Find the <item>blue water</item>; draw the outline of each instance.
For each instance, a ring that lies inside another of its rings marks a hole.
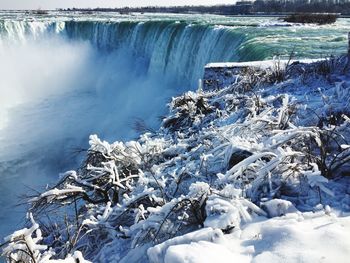
[[[59,173],[78,166],[82,156],[79,151],[87,148],[88,135],[96,133],[104,139],[111,140],[131,139],[138,136],[131,127],[136,118],[142,118],[150,127],[159,127],[158,117],[166,113],[166,104],[171,97],[186,90],[195,89],[205,64],[211,62],[261,60],[276,56],[287,57],[293,51],[298,58],[317,58],[345,52],[347,48],[347,32],[350,25],[350,19],[341,19],[334,25],[319,26],[311,25],[289,25],[278,21],[274,18],[237,18],[207,15],[119,15],[106,13],[91,15],[53,12],[46,16],[35,16],[17,12],[1,12],[0,17],[0,174],[0,238],[19,228],[24,218],[24,207],[13,206],[26,200],[18,196],[34,194],[34,189],[43,189],[47,183],[56,181]]]

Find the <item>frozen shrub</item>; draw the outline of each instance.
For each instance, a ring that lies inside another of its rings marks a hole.
[[[215,91],[201,92],[189,92],[171,101],[169,116],[165,118],[159,131],[145,133],[136,141],[109,143],[101,140],[95,135],[90,136],[90,145],[86,159],[79,170],[64,173],[58,183],[30,199],[31,211],[35,218],[40,218],[40,227],[32,220],[33,227],[13,234],[3,249],[4,257],[39,262],[43,258],[72,260],[85,258],[94,262],[106,262],[106,255],[116,255],[116,260],[132,259],[136,262],[147,262],[147,248],[149,257],[156,262],[161,261],[167,244],[196,240],[192,234],[196,230],[204,228],[200,235],[203,240],[211,239],[213,233],[229,233],[245,224],[257,216],[280,216],[292,211],[301,197],[318,196],[322,203],[327,204],[327,198],[335,194],[328,186],[330,178],[349,172],[350,149],[349,116],[347,111],[349,99],[348,83],[344,81],[334,84],[316,83],[327,85],[322,88],[311,86],[300,87],[300,76],[294,64],[289,71],[277,64],[276,73],[260,72],[244,73],[235,84]],[[314,72],[317,64],[302,65],[306,72]],[[311,103],[301,89],[309,89],[313,95]],[[291,203],[285,199],[296,200]],[[53,215],[47,219],[44,215]]]

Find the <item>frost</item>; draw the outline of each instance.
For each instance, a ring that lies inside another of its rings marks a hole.
[[[207,201],[206,208],[207,217],[204,223],[205,227],[219,228],[217,229],[227,230],[235,228],[240,226],[241,218],[240,213],[240,209],[232,203],[228,201],[218,198],[212,198]]]
[[[349,149],[350,125],[348,114],[343,107],[348,101],[347,80],[337,86],[314,80],[303,86],[299,71],[293,69],[298,73],[291,74],[292,78],[279,83],[268,81],[270,72],[256,72],[251,74],[260,78],[256,87],[248,84],[251,75],[237,75],[236,83],[218,90],[188,92],[171,100],[169,113],[163,120],[161,128],[157,132],[142,134],[138,140],[112,143],[102,140],[96,135],[90,135],[90,147],[84,161],[79,169],[62,174],[57,184],[30,199],[30,211],[49,227],[40,229],[38,224],[32,219],[31,227],[14,232],[8,239],[2,253],[8,257],[29,257],[19,251],[25,249],[44,262],[66,262],[83,261],[83,257],[94,262],[187,262],[210,262],[214,258],[223,262],[229,257],[240,262],[277,260],[284,261],[280,256],[282,251],[295,261],[315,262],[320,258],[312,258],[300,252],[300,258],[292,254],[301,251],[297,244],[310,240],[298,230],[299,226],[315,238],[325,236],[328,230],[336,236],[342,236],[341,224],[327,225],[318,229],[313,228],[311,221],[341,220],[339,215],[346,215],[350,210],[350,199],[347,192],[350,182],[341,177],[349,172],[350,153]],[[315,65],[297,65],[312,69]],[[293,247],[294,251],[288,252],[287,247]],[[325,248],[318,246],[320,251]]]
[[[43,240],[43,236],[38,224],[35,222],[32,214],[28,214],[29,218],[31,222],[32,226],[31,228],[25,228],[21,230],[16,231],[11,235],[5,238],[6,245],[3,249],[3,254],[9,261],[24,262],[51,263],[59,262],[66,263],[73,263],[77,262],[86,263],[90,263],[90,261],[85,260],[81,252],[77,250],[73,255],[69,255],[63,260],[56,260],[50,259],[55,256],[55,252],[46,245],[40,244]]]

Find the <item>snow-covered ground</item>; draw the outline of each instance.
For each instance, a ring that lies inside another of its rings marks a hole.
[[[107,143],[94,135],[90,135],[90,149],[80,170],[63,173],[59,182],[45,192],[31,196],[32,209],[28,212],[28,228],[17,231],[7,238],[2,250],[5,257],[28,262],[139,262],[163,263],[245,262],[348,262],[350,255],[350,85],[348,57],[306,63],[296,63],[287,68],[272,62],[273,66],[241,72],[234,84],[216,90],[188,92],[172,100],[169,113],[158,131],[151,131],[142,122],[137,125],[144,133],[138,141]]]
[[[350,229],[350,222],[349,217],[338,217],[334,214],[321,211],[316,213],[291,213],[281,217],[276,217],[269,219],[262,217],[256,219],[248,224],[242,226],[242,228],[227,235],[218,235],[218,237],[211,240],[192,241],[191,238],[183,240],[183,243],[173,245],[169,247],[163,252],[164,256],[161,260],[153,260],[153,262],[180,263],[187,262],[195,263],[228,262],[259,262],[264,263],[297,262],[348,262],[350,253],[350,241],[349,237]],[[198,230],[197,234],[204,231],[215,232],[211,229]],[[149,255],[153,256],[154,248],[149,250]]]

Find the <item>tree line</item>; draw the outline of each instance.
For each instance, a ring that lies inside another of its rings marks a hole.
[[[78,11],[90,13],[91,12],[113,12],[126,13],[137,12],[141,13],[145,12],[156,13],[205,13],[227,15],[252,14],[279,14],[302,13],[338,13],[344,15],[350,15],[350,0],[268,0],[257,0],[255,1],[240,1],[233,5],[196,6],[184,6],[162,7],[157,6],[143,7],[106,8],[74,8],[64,9],[64,11]]]
[[[312,1],[298,0],[287,1],[285,0],[258,0],[253,2],[251,12],[256,13],[256,12],[269,13],[339,13],[345,15],[350,15],[350,0],[310,0]]]

